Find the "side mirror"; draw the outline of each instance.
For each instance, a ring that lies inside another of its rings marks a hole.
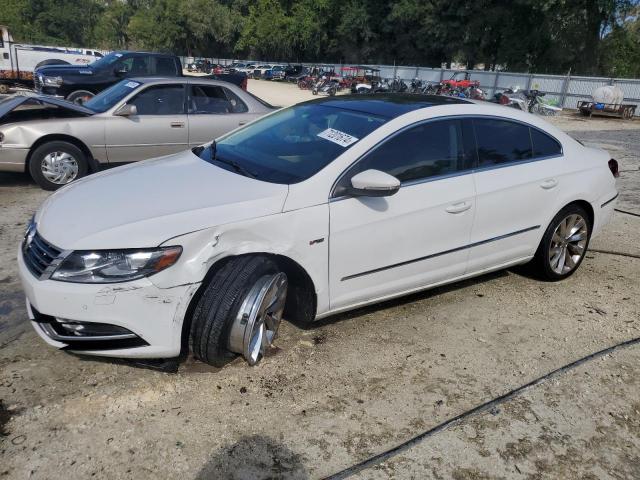
[[[358,196],[379,197],[390,196],[397,193],[400,188],[401,182],[396,178],[384,172],[374,169],[370,169],[359,173],[351,178],[351,187],[347,188],[347,193],[351,195]]]
[[[125,68],[119,67],[121,68],[116,67],[114,70],[114,75],[119,76],[123,76],[127,74],[128,72]]]
[[[115,114],[113,115],[126,117],[133,116],[137,115],[137,109],[136,105],[130,104],[125,104],[119,108],[113,113]]]

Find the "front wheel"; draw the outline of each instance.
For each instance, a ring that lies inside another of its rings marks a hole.
[[[584,258],[589,243],[592,226],[586,211],[578,205],[572,204],[562,209],[554,218],[547,228],[533,260],[531,265],[538,276],[546,280],[555,281],[565,279],[575,272]]]
[[[35,149],[31,155],[29,161],[29,171],[32,177],[39,186],[45,190],[53,191],[79,178],[86,176],[89,172],[87,159],[85,154],[77,147],[70,143],[62,141],[52,141],[44,144]]]
[[[67,96],[67,100],[74,103],[81,104],[91,99],[94,95],[92,92],[84,90],[79,90],[73,92]]]
[[[242,354],[250,365],[257,364],[275,339],[282,316],[287,296],[287,277],[270,258],[262,255],[249,255],[230,259],[214,274],[195,308],[192,320],[190,335],[190,342],[195,357],[214,366],[221,367],[237,355]]]

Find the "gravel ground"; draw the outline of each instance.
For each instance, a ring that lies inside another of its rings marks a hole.
[[[342,315],[305,330],[285,322],[271,357],[252,369],[239,359],[220,371],[189,359],[173,375],[145,369],[124,362],[83,358],[47,347],[28,326],[14,258],[27,218],[48,195],[22,175],[0,175],[0,478],[134,478],[248,479],[325,477],[398,445],[454,417],[589,354],[640,335],[640,259],[590,251],[577,274],[562,283],[542,283],[517,270],[504,271]],[[354,475],[358,478],[536,479],[541,478],[640,478],[640,345],[630,345],[555,376],[477,414],[463,416],[459,422]],[[608,149],[621,163],[619,208],[640,213],[640,123],[606,119],[584,119],[568,115],[552,120],[579,139]],[[591,248],[640,256],[640,218],[618,213]],[[283,105],[313,97],[293,86],[250,80],[250,90],[274,104]]]

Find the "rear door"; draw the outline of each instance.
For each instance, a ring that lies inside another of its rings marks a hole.
[[[184,84],[149,85],[126,103],[136,106],[137,114],[127,117],[113,115],[107,118],[105,135],[108,159],[110,163],[129,162],[141,160],[178,152],[188,148],[188,136],[186,106],[186,88]]]
[[[249,107],[230,89],[222,86],[196,83],[190,85],[190,91],[188,99],[188,112],[189,145],[193,147],[209,142],[230,131],[256,118],[261,114],[249,111]]]
[[[562,148],[559,142],[542,131],[523,123],[501,118],[479,117],[468,121],[473,123],[478,153],[478,167],[474,174],[477,197],[477,209],[471,239],[472,248],[470,253],[468,271],[473,272],[496,267],[533,255],[550,216],[554,210],[560,182],[559,174],[563,160]]]

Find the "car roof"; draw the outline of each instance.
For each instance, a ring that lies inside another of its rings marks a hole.
[[[395,118],[411,111],[433,106],[456,104],[471,104],[469,101],[459,98],[444,96],[411,94],[391,93],[389,94],[366,94],[348,95],[336,97],[327,97],[320,99],[305,102],[305,104],[320,104],[331,107],[354,111],[391,118]]]
[[[185,83],[189,84],[194,83],[201,83],[215,85],[222,85],[226,86],[230,83],[223,80],[212,79],[202,76],[181,76],[179,77],[133,77],[127,80],[134,81],[143,84],[181,84]]]

